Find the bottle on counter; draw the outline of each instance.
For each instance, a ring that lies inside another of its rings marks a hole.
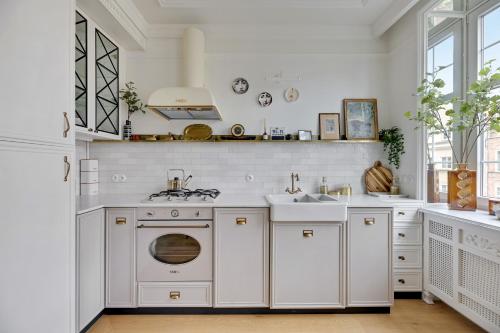
[[[398,195],[400,194],[399,177],[394,177],[393,182],[391,185],[390,190],[390,194],[393,195]]]
[[[322,194],[328,194],[328,188],[327,179],[326,177],[322,177],[322,180],[319,191],[321,195]]]

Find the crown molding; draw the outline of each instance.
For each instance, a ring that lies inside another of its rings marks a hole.
[[[285,8],[312,9],[330,9],[353,8],[364,8],[367,4],[368,0],[254,0],[250,1],[244,0],[166,0],[158,0],[160,6],[164,8]]]
[[[375,22],[372,27],[374,36],[379,37],[383,35],[390,28],[401,18],[417,4],[421,0],[396,0]]]

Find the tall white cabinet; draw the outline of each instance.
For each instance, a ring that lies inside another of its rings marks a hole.
[[[0,331],[12,333],[36,332],[43,333],[62,333],[75,332],[75,229],[73,172],[74,168],[74,130],[73,126],[74,91],[74,2],[66,0],[1,0],[0,5],[0,39],[1,50],[0,73],[0,90],[2,94],[2,106],[0,110],[0,157],[0,208],[2,215],[0,222],[0,258],[2,274],[0,274]]]

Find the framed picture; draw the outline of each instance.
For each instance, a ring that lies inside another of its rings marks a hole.
[[[298,133],[298,139],[301,141],[311,141],[312,139],[312,131],[308,130],[299,130]]]
[[[319,113],[319,118],[320,140],[340,140],[340,113]]]
[[[377,99],[344,99],[344,111],[345,133],[348,140],[374,140],[378,139],[378,124]]]

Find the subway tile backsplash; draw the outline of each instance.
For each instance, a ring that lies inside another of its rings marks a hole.
[[[283,193],[290,184],[290,172],[297,172],[300,176],[299,185],[304,192],[318,192],[322,176],[327,176],[330,189],[337,188],[346,183],[351,184],[354,193],[364,192],[363,176],[366,169],[373,165],[374,161],[383,159],[382,145],[378,143],[340,143],[318,142],[314,143],[284,142],[257,143],[253,142],[199,143],[174,142],[168,143],[91,143],[90,158],[99,160],[99,173],[100,193],[143,194],[158,192],[166,187],[167,169],[183,168],[187,175],[192,174],[193,178],[188,188],[216,188],[227,194],[249,193],[256,194]],[[113,182],[113,175],[126,175],[126,182]]]

